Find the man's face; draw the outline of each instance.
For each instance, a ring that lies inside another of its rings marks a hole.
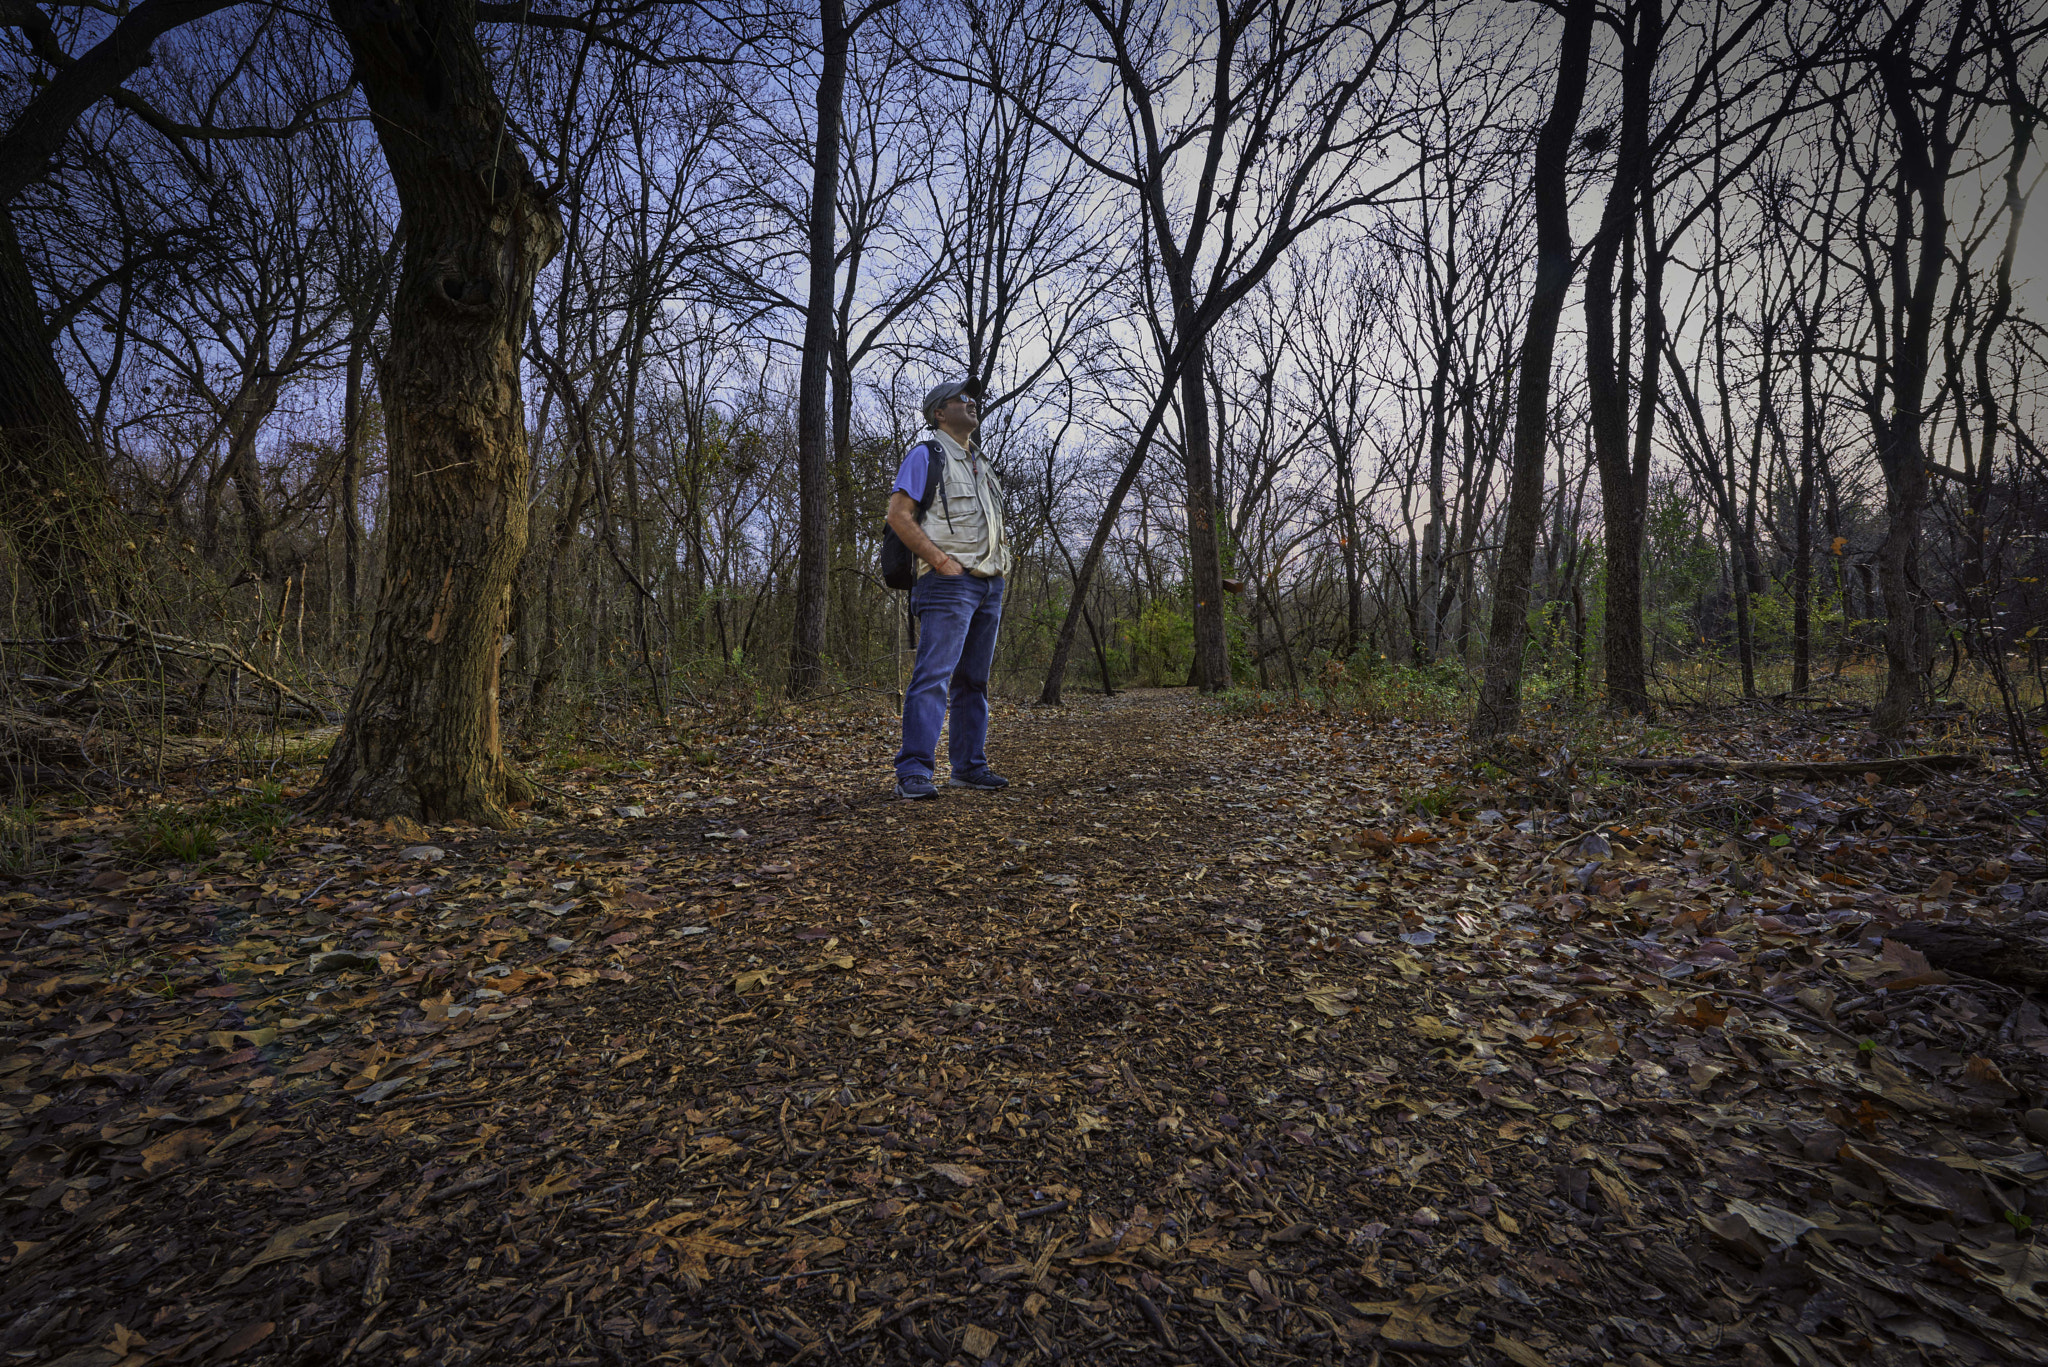
[[[961,395],[947,401],[936,410],[936,415],[942,426],[950,427],[963,427],[969,431],[976,430],[979,420],[979,401],[973,397]]]

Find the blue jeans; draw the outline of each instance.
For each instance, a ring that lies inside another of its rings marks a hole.
[[[985,748],[989,717],[987,689],[1000,620],[1004,580],[970,575],[946,576],[933,571],[920,575],[911,593],[911,610],[919,620],[919,638],[912,678],[904,699],[902,748],[894,761],[898,778],[934,776],[938,734],[949,711],[948,754],[953,774],[964,774],[987,767]]]

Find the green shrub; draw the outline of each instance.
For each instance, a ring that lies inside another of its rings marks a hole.
[[[1451,784],[1440,784],[1425,790],[1414,790],[1403,794],[1403,805],[1420,814],[1441,818],[1467,805],[1463,791],[1459,786]]]
[[[1193,621],[1176,599],[1160,598],[1145,605],[1129,633],[1130,647],[1129,656],[1134,682],[1151,687],[1179,685],[1187,677],[1193,654]]]
[[[1441,660],[1429,665],[1395,664],[1378,659],[1368,664],[1355,655],[1336,687],[1341,695],[1347,691],[1354,708],[1376,719],[1396,718],[1462,723],[1476,695],[1477,679],[1455,660]]]
[[[220,829],[214,814],[208,810],[193,812],[169,804],[148,809],[143,815],[135,841],[144,858],[164,857],[191,864],[218,854]]]
[[[227,828],[245,830],[261,836],[274,836],[289,827],[293,813],[283,799],[282,785],[266,780],[238,802],[221,810],[218,814],[219,824]]]

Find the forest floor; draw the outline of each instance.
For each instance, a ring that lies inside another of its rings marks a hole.
[[[2048,895],[2037,801],[1994,775],[1810,782],[1707,775],[1628,782],[1538,742],[1477,767],[1452,726],[1295,713],[1235,715],[1179,691],[998,710],[990,753],[1014,786],[909,805],[886,797],[893,718],[819,708],[735,731],[693,753],[648,746],[550,775],[552,807],[517,832],[298,824],[212,858],[166,859],[164,812],[72,811],[48,827],[37,861],[0,878],[0,1354],[18,1363],[1027,1363],[2010,1363],[2047,1361],[2048,1037],[2038,995],[1935,968],[1889,933],[1910,922],[2033,923]],[[1859,720],[1729,711],[1670,721],[1665,753],[1845,758]]]

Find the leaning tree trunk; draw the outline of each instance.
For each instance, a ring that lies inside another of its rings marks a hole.
[[[0,534],[9,539],[40,603],[42,619],[49,636],[76,644],[56,647],[61,658],[78,654],[92,619],[95,582],[113,561],[106,544],[109,492],[104,461],[88,439],[56,359],[45,338],[42,315],[10,213],[0,207]]]
[[[1064,678],[1086,599],[1124,501],[1143,466],[1147,454],[1175,390],[1182,360],[1177,352],[1167,358],[1166,372],[1149,414],[1102,509],[1090,543],[1075,574],[1072,593],[1056,639],[1039,700],[1041,704],[1053,706],[1061,704]]]
[[[1567,157],[1585,92],[1594,6],[1591,0],[1571,0],[1565,19],[1558,64],[1558,84],[1537,144],[1533,177],[1537,239],[1537,266],[1527,326],[1518,361],[1519,374],[1510,484],[1484,678],[1472,730],[1474,739],[1485,740],[1510,732],[1518,724],[1529,593],[1543,498],[1544,458],[1549,422],[1550,374],[1557,330],[1573,269],[1568,212]]]
[[[389,541],[377,611],[342,736],[331,753],[316,802],[327,811],[509,826],[498,710],[499,678],[513,579],[526,541],[529,472],[519,358],[537,273],[561,243],[562,227],[508,131],[475,35],[475,6],[467,0],[330,0],[378,131],[401,207],[403,241],[382,382],[389,465]]]
[[[829,372],[834,328],[833,297],[837,270],[835,240],[839,142],[849,42],[842,0],[821,0],[821,63],[817,91],[817,121],[808,234],[809,278],[804,336],[800,361],[797,425],[799,503],[794,617],[787,689],[794,697],[813,693],[823,684],[823,658],[827,633],[829,562],[831,543]]]

